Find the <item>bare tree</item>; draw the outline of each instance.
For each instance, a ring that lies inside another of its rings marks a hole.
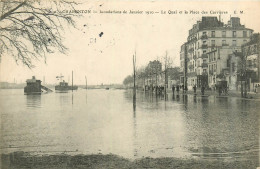
[[[14,57],[17,64],[20,62],[29,67],[30,68],[34,67],[33,62],[34,60],[38,60],[43,58],[46,63],[46,57],[48,53],[52,53],[58,51],[65,54],[68,48],[64,46],[63,41],[62,31],[64,31],[64,26],[66,25],[75,27],[75,23],[72,16],[79,16],[79,14],[74,8],[78,3],[72,1],[62,0],[49,0],[45,1],[35,0],[0,0],[0,59],[3,54],[8,54]]]
[[[163,56],[164,64],[164,70],[165,84],[165,91],[164,89],[165,95],[165,100],[166,98],[166,90],[168,89],[166,89],[168,85],[167,86],[168,80],[168,69],[172,66],[173,60],[168,56],[168,52],[166,51],[164,58]]]

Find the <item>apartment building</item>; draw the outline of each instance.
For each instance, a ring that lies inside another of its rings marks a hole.
[[[240,18],[236,17],[231,17],[227,24],[222,23],[220,18],[214,17],[202,17],[202,20],[193,25],[192,29],[189,30],[189,35],[186,42],[182,45],[180,53],[181,65],[183,72],[183,79],[186,79],[187,83],[188,89],[192,89],[193,85],[202,86],[211,87],[215,86],[216,82],[220,80],[221,74],[225,73],[225,69],[228,69],[227,62],[230,53],[241,51],[241,45],[249,41],[251,34],[252,36],[253,31],[240,24]],[[185,73],[185,68],[187,70]]]

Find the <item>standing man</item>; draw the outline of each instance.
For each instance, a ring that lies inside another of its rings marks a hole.
[[[203,86],[202,85],[201,90],[202,95],[204,95],[205,87]]]
[[[179,89],[180,89],[179,85],[177,85],[176,89],[178,96],[179,94]]]
[[[175,86],[173,84],[172,88],[173,96],[175,91]]]
[[[187,86],[183,87],[185,88],[185,93],[187,93],[188,89],[188,87]]]
[[[193,86],[194,94],[196,94],[196,85]]]

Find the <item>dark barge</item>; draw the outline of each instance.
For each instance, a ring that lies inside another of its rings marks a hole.
[[[41,94],[43,91],[44,90],[47,92],[52,92],[52,90],[46,87],[41,85],[41,80],[37,80],[34,75],[32,78],[33,79],[27,79],[26,81],[27,85],[28,86],[24,87],[24,93],[27,94]]]

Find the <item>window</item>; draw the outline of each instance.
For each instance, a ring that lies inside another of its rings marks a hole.
[[[226,31],[222,31],[222,37],[226,37]]]
[[[215,40],[211,40],[211,44],[213,48],[215,45]]]
[[[232,72],[236,71],[235,70],[235,63],[232,63]]]
[[[236,45],[236,40],[233,40],[232,42],[232,46],[236,46],[237,44]]]
[[[206,52],[206,50],[203,50],[203,54],[207,53]]]
[[[247,43],[247,40],[243,40],[243,43]]]
[[[211,33],[211,37],[215,37],[215,31],[212,31]]]
[[[236,31],[233,31],[233,35],[232,33],[233,37],[236,37]]]
[[[216,60],[216,56],[214,51],[213,56],[214,54],[214,62]]]
[[[247,31],[243,31],[243,37],[247,37]]]
[[[206,41],[203,41],[203,45],[207,44],[206,43]]]
[[[226,40],[222,40],[222,46],[226,46]]]
[[[203,32],[203,35],[206,35],[206,32]]]

